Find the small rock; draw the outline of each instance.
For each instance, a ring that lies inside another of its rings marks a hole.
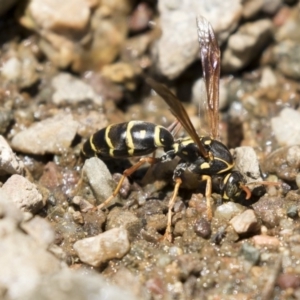
[[[291,78],[295,80],[299,80],[300,78],[300,66],[299,62],[300,58],[299,51],[300,53],[300,47],[299,42],[296,42],[292,40],[287,40],[279,43],[274,47],[273,51],[274,59],[278,62],[277,65],[278,70],[279,70],[286,76]]]
[[[12,150],[7,142],[2,135],[1,137],[0,135],[0,173],[3,174],[22,174],[24,170],[24,164],[15,154]]]
[[[112,177],[109,171],[103,161],[96,157],[92,157],[91,159],[86,159],[84,165],[82,169],[82,175],[84,180],[88,182],[92,189],[95,197],[99,203],[105,201],[108,197],[112,195],[113,191],[113,184]],[[118,199],[118,195],[114,198]],[[115,201],[110,202],[113,204]]]
[[[240,70],[248,66],[251,61],[256,57],[257,53],[261,51],[265,46],[267,42],[271,39],[272,29],[272,21],[267,19],[263,19],[251,23],[247,23],[239,27],[238,31],[234,34],[229,37],[227,49],[224,51],[222,63],[222,69],[227,72],[231,72]]]
[[[280,219],[284,217],[285,215],[286,210],[284,208],[285,203],[285,199],[277,197],[269,198],[271,197],[264,196],[266,197],[261,197],[259,201],[253,204],[253,208],[258,217],[262,220],[263,224],[268,228],[272,228],[279,225]]]
[[[13,111],[10,109],[4,108],[0,108],[0,134],[5,134],[7,130],[9,125],[10,125],[13,120]]]
[[[82,215],[81,212],[77,211],[73,211],[72,214],[73,219],[75,223],[80,224],[84,224],[84,220]]]
[[[256,154],[253,148],[252,147],[242,146],[244,147],[239,147],[235,148],[232,154],[233,154],[235,165],[234,169],[237,170],[242,173],[247,182],[252,181],[260,181],[262,180],[259,162]]]
[[[278,278],[277,279],[277,284],[280,288],[284,290],[290,288],[296,289],[300,287],[300,279],[299,275],[295,274],[290,274],[286,273],[284,274],[280,274]]]
[[[102,97],[96,94],[92,87],[87,84],[81,80],[67,73],[61,73],[54,77],[51,83],[55,91],[52,97],[53,103],[57,105],[68,104],[78,105],[80,103],[89,100],[96,104],[100,106],[102,105]]]
[[[300,128],[300,112],[297,111],[291,108],[286,107],[280,112],[279,116],[271,118],[271,125],[276,139],[280,145],[286,146],[291,145],[300,144],[300,134],[299,136]]]
[[[287,216],[290,218],[294,219],[298,217],[298,207],[294,205],[293,205],[289,207],[287,211]]]
[[[195,16],[200,15],[205,17],[212,25],[218,37],[223,41],[227,38],[230,32],[235,29],[241,16],[242,10],[240,2],[235,0],[229,2],[221,1],[217,1],[204,3],[196,0],[174,1],[165,1],[158,1],[158,6],[161,19],[162,35],[157,45],[156,53],[158,57],[158,66],[162,74],[166,76],[170,79],[176,78],[184,70],[198,57],[199,52],[199,48],[196,23]]]
[[[266,247],[271,247],[275,249],[276,249],[280,246],[280,242],[277,238],[273,236],[263,235],[257,235],[253,237],[252,236],[252,240],[255,246]]]
[[[80,211],[85,212],[90,211],[94,206],[89,202],[82,197],[80,196],[75,196],[74,198],[73,196],[72,203],[79,206],[80,207]]]
[[[43,173],[39,180],[39,184],[40,184],[49,189],[54,189],[63,184],[63,168],[51,161],[47,163],[44,168]]]
[[[197,220],[194,225],[194,230],[197,235],[201,237],[206,239],[210,237],[212,231],[210,222],[206,221],[208,220],[204,218],[201,218]]]
[[[122,258],[130,249],[130,243],[128,237],[128,233],[126,229],[122,228],[115,228],[110,230],[96,236],[83,239],[76,242],[73,246],[81,261],[95,267],[99,267],[103,263],[111,259]]]
[[[15,81],[20,78],[22,70],[22,65],[20,60],[16,57],[11,57],[4,63],[3,64],[1,70],[1,76],[10,81]]]
[[[60,114],[50,118],[46,119],[40,122],[34,124],[27,129],[18,133],[13,137],[12,142],[12,148],[16,150],[21,152],[39,155],[44,155],[45,153],[60,154],[67,150],[70,146],[76,134],[78,124],[73,118],[71,114]]]
[[[90,10],[88,6],[88,2],[84,0],[66,0],[62,5],[61,1],[57,0],[32,0],[29,5],[29,12],[34,20],[42,29],[60,32],[67,30],[72,31],[72,30],[81,32],[87,25],[89,20],[90,14]]]
[[[46,248],[48,248],[55,238],[54,231],[49,222],[45,219],[41,217],[37,216],[35,216],[35,217],[28,221],[21,224],[21,228],[28,234],[35,239],[35,240],[38,244],[42,245]]]
[[[253,264],[251,265],[255,265],[259,262],[260,256],[260,251],[254,247],[247,243],[243,243],[241,251],[242,251],[242,255],[246,258],[245,259],[251,263]]]
[[[154,230],[157,232],[160,232],[166,228],[167,224],[167,218],[165,214],[155,214],[147,216],[146,221],[147,219],[147,229]],[[175,231],[177,232],[174,227],[174,233]],[[175,228],[178,223],[178,221],[175,226]]]
[[[46,204],[43,200],[42,196],[35,185],[23,177],[19,175],[12,175],[4,184],[1,190],[6,194],[8,199],[16,204],[21,210],[30,212],[35,213],[39,211]]]
[[[142,227],[142,220],[135,216],[132,212],[128,211],[126,211],[118,207],[117,207],[110,211],[110,212],[107,217],[106,228],[106,230],[110,230],[110,229],[122,227],[126,229],[128,233],[130,239],[133,239],[139,234]]]
[[[244,212],[239,215],[238,215],[231,219],[230,223],[233,227],[236,232],[240,235],[248,233],[254,233],[259,231],[259,224],[255,214],[253,210],[248,209]]]
[[[243,206],[237,203],[230,201],[229,201],[217,207],[214,213],[214,215],[217,219],[218,218],[224,219],[228,221],[234,217],[234,216],[242,213],[246,208]]]
[[[300,168],[300,145],[289,146],[280,148],[270,154],[264,163],[264,170],[269,173],[275,174],[281,179],[288,181],[295,181]],[[282,123],[280,126],[283,127]]]
[[[141,31],[147,29],[148,26],[150,21],[153,16],[153,9],[145,2],[140,2],[132,13],[129,22],[129,26],[131,31],[136,32]]]

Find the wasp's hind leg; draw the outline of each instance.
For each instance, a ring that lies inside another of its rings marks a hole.
[[[154,164],[160,161],[161,160],[154,157],[143,157],[135,164],[131,167],[125,170],[124,171],[122,176],[117,186],[111,196],[107,198],[104,202],[97,206],[96,209],[100,210],[107,206],[116,196],[120,190],[124,181],[126,177],[128,177],[132,174],[145,163]]]
[[[169,201],[168,208],[167,225],[166,230],[164,235],[164,239],[170,241],[168,242],[172,242],[172,232],[171,228],[172,222],[172,212],[178,192],[179,188],[182,183],[181,177],[180,179],[179,177],[175,179],[175,185],[172,197],[171,198]]]
[[[211,176],[205,175],[203,175],[201,179],[206,181],[206,185],[205,194],[207,204],[207,217],[208,221],[211,221],[212,219],[212,210],[211,203],[212,185],[212,180]]]

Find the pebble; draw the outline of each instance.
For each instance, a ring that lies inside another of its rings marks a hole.
[[[81,212],[87,212],[91,210],[94,206],[89,202],[82,197],[80,196],[75,196],[74,198],[73,196],[72,203],[79,206]]]
[[[280,112],[279,116],[271,118],[271,122],[272,130],[274,134],[276,139],[280,145],[285,146],[291,145],[300,144],[300,112],[294,109],[286,107]]]
[[[285,208],[284,210],[285,201],[283,198],[275,197],[269,198],[271,197],[263,196],[265,197],[261,197],[259,201],[253,204],[253,208],[258,217],[262,220],[263,224],[268,228],[272,228],[279,225],[279,222],[281,218],[285,217]]]
[[[271,153],[264,163],[264,170],[272,174],[276,174],[279,178],[288,181],[295,181],[300,167],[300,145],[291,145],[293,146],[282,147]],[[282,127],[282,123],[280,126]]]
[[[270,246],[275,248],[275,249],[279,247],[280,246],[280,242],[277,237],[265,235],[257,235],[253,237],[252,236],[252,240],[255,246],[266,247]]]
[[[299,64],[300,56],[299,54],[300,50],[300,43],[291,40],[287,40],[279,43],[275,46],[273,50],[274,58],[278,63],[277,68],[286,76],[294,79],[295,80],[299,80],[300,78],[300,62]]]
[[[256,153],[252,147],[244,146],[240,147],[238,147],[234,149],[232,153],[234,158],[235,164],[234,169],[239,171],[243,176],[245,178],[247,183],[249,182],[258,181],[262,181],[262,180],[259,161],[257,156]]]
[[[243,243],[242,248],[241,250],[242,254],[246,260],[252,263],[252,265],[256,265],[259,261],[260,257],[260,251],[254,247],[247,243]]]
[[[253,210],[247,209],[247,210],[240,214],[234,217],[230,220],[230,223],[238,234],[241,235],[248,233],[254,233],[259,231],[260,227],[256,216]]]
[[[24,168],[24,164],[16,155],[12,150],[7,142],[3,136],[0,136],[0,174],[23,174]]]
[[[292,274],[286,273],[284,274],[280,274],[277,279],[277,284],[281,289],[285,290],[291,288],[296,289],[300,287],[300,279],[299,275],[295,274]]]
[[[96,157],[89,158],[91,159],[86,159],[82,169],[82,175],[85,181],[88,182],[93,192],[95,197],[100,204],[108,198],[108,197],[112,195],[113,191],[113,182],[112,177],[107,167],[102,160]],[[116,202],[113,199],[112,204]],[[117,195],[114,199],[118,199]]]
[[[293,219],[298,218],[298,207],[294,205],[290,206],[287,210],[287,215],[288,217]]]
[[[13,119],[13,113],[11,109],[5,108],[0,108],[0,134],[5,134],[7,130]]]
[[[197,219],[194,225],[194,230],[197,235],[201,237],[206,239],[210,237],[212,232],[211,226],[210,222],[206,221],[208,220],[204,218]]]
[[[238,31],[234,34],[230,36],[227,47],[223,54],[222,66],[222,70],[228,72],[234,72],[242,69],[248,66],[251,61],[256,57],[257,53],[261,51],[265,46],[267,42],[271,39],[272,31],[272,22],[267,19],[263,19],[254,22],[250,22],[243,25],[239,27]]]
[[[53,94],[52,99],[53,103],[57,105],[67,104],[76,105],[80,104],[82,102],[86,102],[88,99],[97,105],[102,106],[103,100],[101,96],[96,94],[92,87],[87,84],[81,80],[67,73],[60,73],[53,78],[51,84],[55,91]]]
[[[122,208],[117,207],[110,211],[110,212],[107,217],[106,225],[105,229],[108,230],[115,228],[123,227],[123,228],[127,230],[128,235],[129,239],[133,239],[139,234],[141,229],[142,229],[142,220],[135,216],[132,212],[123,210]]]
[[[34,0],[30,2],[28,9],[30,14],[38,26],[46,30],[54,31],[58,32],[62,32],[66,30],[79,32],[83,30],[87,25],[89,20],[90,14],[90,10],[87,1],[83,0],[68,0],[64,1],[63,6],[60,0]]]
[[[51,118],[46,119],[36,123],[32,125],[28,128],[16,134],[13,138],[11,143],[14,150],[26,153],[39,155],[43,155],[47,153],[56,154],[60,154],[67,150],[70,146],[76,134],[78,123],[74,121],[72,115],[64,113],[65,114],[59,114]]]
[[[157,44],[157,49],[153,52],[157,53],[158,59],[157,67],[160,69],[161,73],[170,79],[174,79],[194,61],[198,58],[199,52],[199,46],[195,16],[200,15],[205,17],[212,25],[218,37],[223,41],[227,38],[230,32],[235,29],[242,15],[242,8],[240,2],[236,0],[226,1],[201,2],[196,0],[170,1],[165,0],[158,2],[158,7],[160,14],[161,27],[162,31],[162,35]],[[218,17],[222,15],[222,18]]]
[[[25,178],[19,175],[14,174],[10,177],[3,185],[1,189],[7,196],[9,200],[17,205],[21,210],[30,212],[34,214],[44,207],[46,203],[45,202],[41,194],[38,190],[36,186]]]
[[[78,255],[81,261],[86,263],[94,267],[98,267],[105,262],[111,259],[119,258],[119,259],[126,255],[130,249],[130,244],[127,230],[123,228],[119,227],[120,228],[114,228],[98,235],[94,237],[85,238],[76,242],[73,246],[75,251]]]
[[[214,213],[214,216],[219,219],[219,218],[224,219],[228,221],[234,217],[234,216],[242,213],[245,209],[245,207],[237,203],[230,201],[229,201],[217,207]]]

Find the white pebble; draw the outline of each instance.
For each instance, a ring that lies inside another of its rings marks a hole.
[[[130,243],[128,237],[128,233],[126,229],[122,228],[114,228],[98,235],[94,237],[85,238],[76,242],[73,246],[81,261],[95,267],[99,267],[103,263],[111,259],[117,258],[119,259],[123,257],[130,249]]]

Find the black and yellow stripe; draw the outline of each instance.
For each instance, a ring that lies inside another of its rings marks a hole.
[[[82,151],[84,155],[88,157],[96,155],[101,157],[124,158],[134,156],[141,156],[149,154],[155,151],[156,148],[162,147],[167,151],[172,148],[174,141],[172,134],[164,127],[147,122],[141,121],[131,121],[122,123],[109,125],[109,126],[100,130],[94,134],[84,143]]]

